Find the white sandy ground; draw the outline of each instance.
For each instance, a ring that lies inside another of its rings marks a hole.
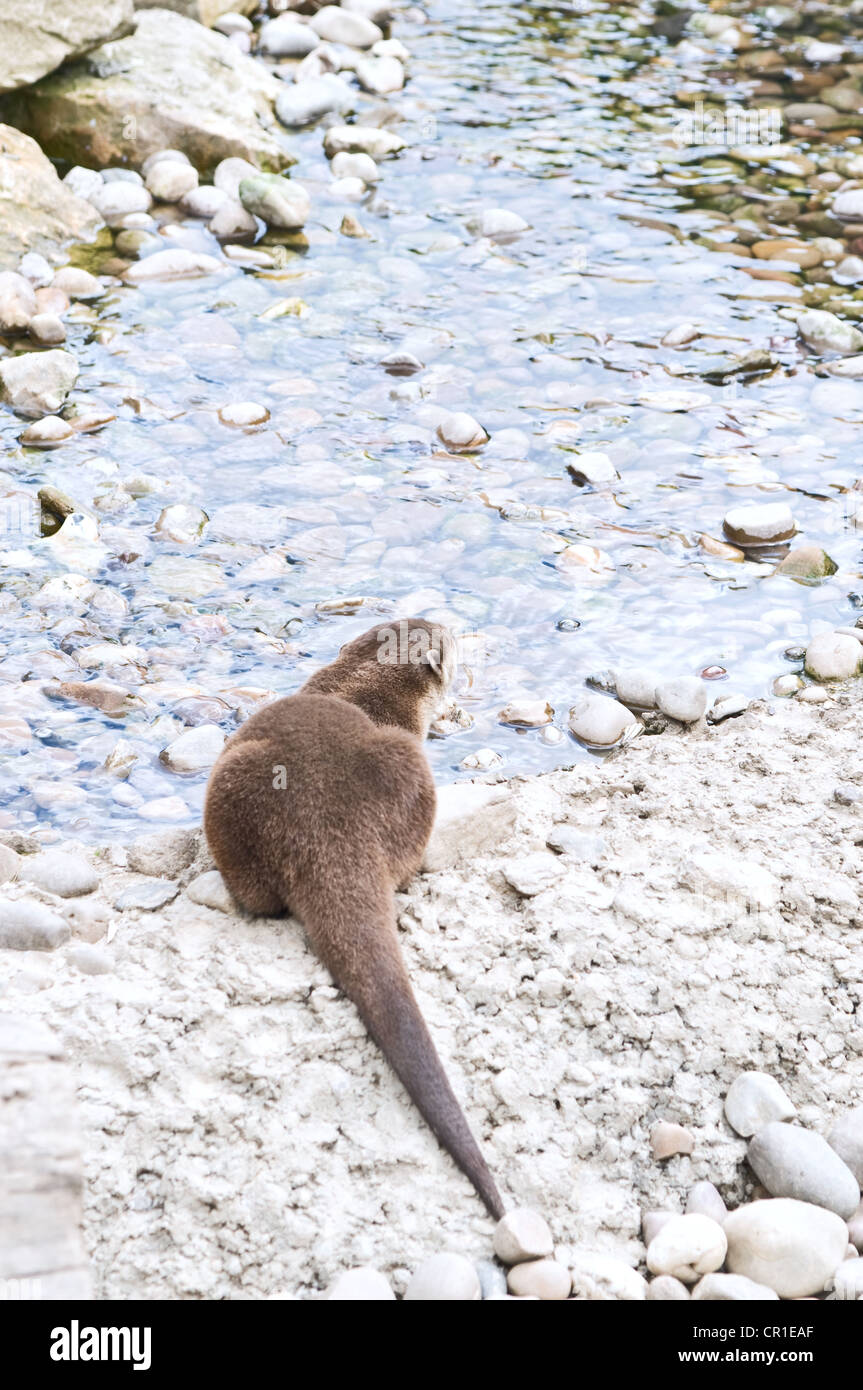
[[[399,902],[403,946],[420,1001],[457,1090],[508,1199],[542,1209],[552,1225],[561,1258],[602,1250],[639,1265],[644,1253],[638,1234],[642,1208],[679,1207],[693,1182],[710,1177],[733,1206],[751,1189],[740,1141],[722,1119],[722,1097],[739,1071],[757,1067],[779,1078],[806,1124],[824,1133],[840,1110],[863,1101],[863,802],[845,806],[833,796],[836,787],[863,789],[863,708],[853,692],[821,708],[779,701],[715,728],[643,737],[609,761],[499,786],[500,801],[436,843],[444,861],[484,840],[493,846],[462,864],[420,876]],[[492,1225],[466,1180],[441,1151],[292,921],[251,921],[193,904],[183,893],[162,911],[112,913],[111,973],[85,976],[65,959],[75,942],[53,953],[0,952],[0,1006],[40,1017],[59,1033],[77,1070],[85,1142],[86,1226],[99,1297],[260,1298],[313,1294],[347,1266],[369,1262],[389,1274],[398,1292],[421,1259],[443,1248],[490,1257]],[[604,838],[606,854],[587,863],[572,855],[539,861],[558,878],[535,897],[521,897],[507,881],[559,821]],[[658,1163],[650,1155],[648,1131],[658,1118],[682,1122],[695,1134],[695,1154]],[[141,878],[95,854],[105,902]],[[65,911],[70,905],[17,884],[10,896],[29,893]],[[209,866],[204,850],[183,881]]]

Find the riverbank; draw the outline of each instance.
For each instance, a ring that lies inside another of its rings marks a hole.
[[[723,1097],[740,1071],[763,1070],[781,1082],[804,1125],[824,1133],[841,1112],[863,1103],[860,848],[863,837],[863,716],[858,702],[840,694],[821,707],[779,701],[712,728],[640,739],[605,763],[460,793],[500,799],[438,830],[430,854],[438,869],[420,876],[399,901],[402,944],[424,1013],[508,1201],[540,1209],[550,1223],[560,1259],[578,1269],[576,1293],[589,1294],[593,1253],[645,1270],[640,1213],[657,1208],[680,1210],[693,1183],[709,1178],[733,1207],[753,1192],[744,1145],[722,1118]],[[173,830],[159,847],[131,849],[131,861],[148,874],[120,867],[129,851],[67,846],[99,879],[95,892],[65,900],[35,889],[22,880],[7,890],[70,922],[73,936],[56,950],[14,954],[2,1004],[51,1023],[77,1067],[86,1159],[86,1234],[100,1298],[261,1298],[314,1295],[349,1265],[374,1264],[401,1290],[420,1260],[443,1249],[490,1257],[492,1227],[467,1183],[443,1154],[292,922],[254,922],[194,899],[221,902],[196,836]],[[693,1135],[693,1153],[657,1161],[649,1134],[660,1119],[683,1124]],[[157,908],[116,907],[143,893],[172,900]]]

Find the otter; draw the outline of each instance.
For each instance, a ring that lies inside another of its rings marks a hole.
[[[315,673],[295,695],[280,699],[259,710],[229,739],[212,770],[205,797],[205,836],[226,884],[237,901],[251,914],[272,916],[291,911],[301,922],[314,950],[340,988],[354,1002],[368,1030],[436,1136],[471,1182],[491,1215],[498,1220],[505,1211],[498,1189],[452,1090],[413,993],[398,944],[394,895],[418,871],[435,818],[436,792],[422,743],[455,671],[455,641],[445,626],[412,618],[393,625],[380,624],[343,646],[334,662]]]

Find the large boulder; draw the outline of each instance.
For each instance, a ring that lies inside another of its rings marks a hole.
[[[97,46],[118,37],[130,28],[133,14],[133,0],[103,0],[97,5],[91,0],[52,0],[47,6],[44,0],[15,0],[14,4],[4,5],[0,11],[0,91],[7,91],[30,84],[54,70],[70,58],[78,57]]]
[[[35,141],[8,126],[0,125],[0,269],[12,269],[27,251],[36,251],[53,259],[60,243],[71,240],[90,240],[103,227],[102,218],[91,205],[75,195],[62,183],[49,159],[44,155]]]
[[[279,171],[295,162],[288,150],[287,139],[273,112],[275,99],[281,89],[280,81],[223,35],[167,9],[145,9],[136,14],[134,34],[101,47],[34,86],[5,96],[1,106],[12,122],[31,133],[51,156],[100,167],[121,164],[140,166],[149,155],[169,147],[181,149],[201,172],[209,173],[223,158],[240,155],[264,170]]]

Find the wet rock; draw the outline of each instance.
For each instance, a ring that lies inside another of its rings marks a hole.
[[[325,1297],[327,1301],[395,1301],[395,1295],[386,1277],[372,1267],[364,1266],[346,1271],[339,1275],[327,1291]]]
[[[277,98],[275,107],[278,118],[286,127],[304,127],[331,113],[342,114],[355,108],[355,93],[342,78],[335,74],[325,73],[319,77],[284,86]]]
[[[508,862],[503,867],[504,878],[521,896],[530,897],[537,895],[553,885],[562,876],[563,868],[558,858],[550,853],[540,851]]]
[[[597,547],[581,543],[568,544],[557,556],[554,566],[567,577],[576,582],[594,586],[605,584],[614,574],[614,562],[608,554]]]
[[[174,160],[160,160],[150,170],[146,177],[146,187],[155,200],[167,203],[177,203],[198,186],[198,172],[191,164],[184,164]]]
[[[724,1262],[726,1251],[726,1238],[723,1228],[711,1219],[700,1215],[672,1216],[649,1244],[646,1257],[648,1269],[655,1274],[672,1276],[687,1284],[695,1283],[702,1275],[718,1270]]]
[[[509,209],[491,208],[483,211],[473,225],[478,235],[503,243],[514,240],[529,228],[529,223],[519,214]]]
[[[540,1259],[516,1264],[508,1271],[507,1284],[510,1293],[518,1297],[533,1297],[545,1301],[560,1301],[568,1298],[571,1291],[572,1282],[570,1273],[565,1266],[552,1259]]]
[[[219,871],[211,870],[200,875],[189,883],[186,892],[191,901],[209,908],[227,913],[236,912],[236,905],[227,888]]]
[[[67,441],[74,436],[75,432],[66,421],[57,416],[47,416],[27,427],[20,435],[21,443],[29,447],[50,448],[57,447]]]
[[[372,185],[380,180],[381,174],[376,163],[369,155],[362,153],[339,152],[333,157],[331,165],[331,172],[336,179],[351,178],[360,179],[365,185]],[[418,364],[417,371],[421,368],[422,364]],[[380,365],[385,365],[385,358]]]
[[[209,221],[225,204],[229,198],[228,192],[213,185],[206,184],[195,186],[181,198],[180,203],[181,209],[190,216]],[[121,250],[119,238],[116,243],[117,249]]]
[[[758,1130],[750,1142],[747,1153],[749,1165],[771,1196],[779,1198],[792,1198],[826,1208],[845,1218],[852,1214],[860,1201],[860,1188],[853,1174],[839,1156],[821,1136],[800,1126],[775,1121]]]
[[[796,1109],[779,1084],[772,1076],[756,1071],[744,1072],[735,1079],[728,1091],[724,1104],[725,1116],[732,1129],[747,1139],[772,1122],[790,1120],[796,1116]]]
[[[690,1131],[678,1124],[660,1121],[651,1128],[650,1139],[651,1152],[656,1160],[663,1160],[673,1156],[692,1154],[694,1147],[694,1137]]]
[[[401,61],[397,57],[381,55],[357,60],[355,71],[359,85],[366,91],[375,95],[384,95],[403,89],[405,82],[405,71]]]
[[[286,168],[293,162],[271,112],[281,86],[262,63],[242,53],[230,39],[174,12],[147,9],[136,14],[134,34],[103,46],[76,63],[9,97],[11,120],[30,131],[52,157],[86,161],[99,166],[138,164],[149,155],[178,144],[195,167],[206,172],[226,156],[243,156],[262,168]]]
[[[651,1280],[647,1287],[646,1297],[647,1301],[681,1301],[690,1299],[690,1294],[685,1284],[672,1276],[661,1275]]]
[[[87,682],[60,682],[56,687],[46,688],[45,692],[49,697],[67,699],[99,709],[111,718],[117,718],[126,714],[135,706],[136,700],[132,692],[125,687],[106,681],[95,680]]]
[[[164,509],[160,514],[154,529],[157,534],[182,544],[192,543],[199,538],[208,520],[207,514],[200,509],[189,504],[180,503]]]
[[[656,694],[657,678],[655,674],[640,668],[615,668],[611,673],[615,692],[618,700],[629,708],[642,709],[654,708],[656,703]]]
[[[160,761],[173,772],[182,773],[193,773],[205,770],[212,766],[221,752],[225,742],[225,734],[216,725],[203,724],[183,732],[160,753]]]
[[[3,13],[0,52],[0,93],[31,84],[65,63],[128,30],[133,17],[133,0],[104,0],[96,6],[89,0],[54,0],[47,9],[43,0],[18,0]]]
[[[262,25],[259,35],[259,50],[273,57],[284,58],[302,58],[315,49],[320,43],[320,37],[309,24],[297,22],[293,15],[280,15]]]
[[[801,1201],[781,1198],[753,1202],[730,1213],[724,1227],[728,1242],[727,1269],[771,1288],[782,1298],[790,1299],[806,1297],[820,1293],[843,1261],[847,1244],[847,1227],[834,1212]]]
[[[72,898],[95,892],[99,886],[99,877],[86,860],[54,849],[33,856],[29,856],[23,861],[21,878],[42,890],[64,898]]]
[[[232,156],[221,160],[215,169],[213,176],[213,185],[231,197],[238,200],[240,183],[247,178],[256,176],[260,171],[256,166],[246,159],[240,157]]]
[[[775,574],[801,580],[814,581],[829,577],[837,571],[838,566],[824,550],[816,546],[793,547],[776,567]]]
[[[404,1295],[405,1301],[478,1301],[481,1296],[480,1282],[473,1264],[462,1255],[453,1253],[440,1253],[425,1260],[414,1273],[409,1282]]]
[[[498,718],[499,722],[515,726],[530,727],[540,727],[550,723],[554,715],[554,709],[547,701],[530,699],[520,699],[509,702],[499,713]]]
[[[222,423],[234,427],[246,428],[264,423],[270,418],[270,411],[258,402],[246,401],[229,403],[219,409],[218,414]]]
[[[127,283],[134,285],[145,284],[150,282],[194,278],[223,271],[225,267],[222,261],[214,256],[177,247],[155,252],[144,259],[128,267],[123,276]]]
[[[595,488],[606,487],[619,480],[619,474],[607,454],[600,452],[585,452],[578,455],[568,463],[567,468],[574,481],[581,485],[589,485]]]
[[[808,309],[799,314],[797,320],[798,333],[807,345],[820,352],[833,351],[845,354],[860,352],[863,348],[863,333],[831,312],[822,310]]]
[[[38,344],[45,346],[55,346],[64,343],[67,336],[66,329],[61,319],[57,315],[36,313],[31,319],[28,326],[28,332],[31,339]]]
[[[481,425],[467,413],[456,412],[446,416],[437,427],[437,434],[442,443],[452,451],[469,451],[482,447],[489,439],[489,435]]]
[[[179,891],[179,884],[163,879],[154,879],[151,881],[129,886],[118,894],[114,901],[115,908],[120,911],[133,910],[154,911],[166,905],[176,897]]]
[[[261,218],[270,226],[287,229],[301,228],[308,218],[311,207],[309,195],[302,186],[280,176],[262,174],[242,180],[239,189],[240,200],[246,211]]]
[[[259,225],[255,217],[245,209],[239,199],[228,196],[223,204],[218,208],[209,221],[209,231],[220,240],[227,240],[232,238],[253,236],[257,231]]]
[[[49,908],[40,903],[25,899],[14,901],[0,901],[0,949],[51,951],[65,944],[71,936],[70,928],[66,922]]]
[[[354,48],[366,49],[382,39],[383,35],[379,27],[363,15],[350,12],[333,4],[319,9],[310,22],[310,26],[320,39],[336,44],[345,44]]]
[[[771,1288],[738,1274],[713,1273],[704,1276],[692,1290],[692,1299],[698,1301],[753,1301],[778,1300],[778,1294]]]
[[[14,265],[27,252],[56,253],[57,246],[71,240],[85,241],[94,237],[102,225],[102,219],[93,207],[74,191],[67,182],[61,182],[53,165],[34,140],[8,125],[0,124],[0,266]]]
[[[819,634],[811,640],[806,650],[805,669],[807,674],[819,681],[848,679],[857,675],[863,670],[863,647],[852,636],[836,632]]]
[[[863,1105],[857,1107],[839,1116],[827,1136],[827,1142],[849,1168],[858,1183],[863,1187]]]
[[[643,1301],[647,1294],[647,1282],[637,1271],[620,1259],[598,1253],[578,1252],[573,1259],[571,1271],[572,1294],[575,1298],[593,1301]]]
[[[324,137],[324,148],[326,156],[331,159],[339,152],[364,153],[377,161],[395,154],[404,148],[405,142],[391,131],[385,129],[358,125],[343,125],[329,128]]]
[[[193,861],[197,852],[198,838],[195,830],[181,829],[153,832],[141,837],[132,844],[128,851],[128,868],[134,872],[153,876],[173,879],[180,875]]]
[[[553,1253],[553,1239],[547,1223],[540,1214],[528,1208],[512,1208],[502,1217],[495,1228],[493,1244],[495,1254],[502,1263],[509,1266],[525,1261],[546,1258]]]
[[[586,692],[579,696],[569,711],[568,728],[583,743],[594,746],[608,747],[614,745],[631,729],[638,726],[637,718],[619,701]]]
[[[683,723],[695,723],[704,715],[707,705],[707,689],[702,681],[694,677],[681,677],[657,685],[655,693],[656,705],[662,713]]]
[[[789,539],[797,529],[790,508],[785,503],[771,503],[761,505],[743,506],[732,509],[726,514],[723,525],[728,536],[736,544],[743,546],[771,544]]]
[[[501,754],[490,748],[484,748],[467,755],[459,764],[461,769],[473,771],[489,771],[502,766],[504,760]]]
[[[19,414],[36,417],[59,411],[78,376],[78,362],[74,355],[58,348],[46,351],[25,353],[0,361],[0,398]]]
[[[350,214],[345,214],[341,222],[339,230],[342,235],[360,239],[369,237],[369,233],[356,217]]]
[[[124,220],[129,214],[147,212],[151,204],[151,195],[145,187],[124,181],[103,182],[90,196],[89,200],[109,226],[122,225]]]
[[[732,693],[724,696],[717,697],[713,705],[707,712],[707,723],[715,724],[731,717],[735,717],[747,711],[752,703],[744,696]]]
[[[25,276],[12,271],[0,271],[0,333],[17,334],[25,331],[36,311],[36,299],[33,285]]]
[[[834,200],[832,210],[836,217],[853,222],[863,222],[863,188],[853,188],[839,193]]]

